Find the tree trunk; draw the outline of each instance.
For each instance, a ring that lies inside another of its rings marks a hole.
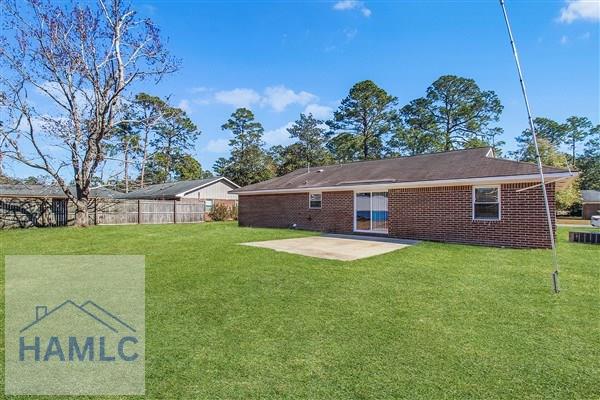
[[[167,147],[165,152],[166,154],[165,176],[165,182],[166,182],[170,181],[170,177],[171,163],[172,159],[171,158],[172,139],[170,136],[167,143]]]
[[[87,208],[88,203],[87,198],[85,199],[76,200],[75,205],[76,209],[75,210],[75,220],[74,225],[78,227],[85,227],[89,225],[88,216],[88,206]]]
[[[128,153],[129,147],[128,142],[125,146],[124,153],[124,171],[125,189],[125,193],[129,193],[129,186],[128,167],[129,160],[128,157]]]
[[[148,130],[146,127],[145,131],[144,140],[143,154],[143,158],[141,168],[141,180],[140,184],[141,188],[144,188],[145,166],[146,168],[147,158],[148,138]]]

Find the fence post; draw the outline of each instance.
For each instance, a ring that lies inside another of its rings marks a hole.
[[[176,218],[177,220],[176,204],[177,200],[173,200],[173,217],[174,219],[173,223],[175,224],[177,223]]]
[[[98,198],[95,198],[94,201],[94,225],[98,225],[98,209],[97,205],[98,201]]]
[[[141,224],[141,201],[139,198],[137,201],[137,223],[140,224]]]

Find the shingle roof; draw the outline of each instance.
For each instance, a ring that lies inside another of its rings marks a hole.
[[[173,199],[177,198],[177,195],[198,189],[221,180],[223,180],[232,186],[232,188],[240,187],[223,177],[218,176],[206,179],[172,182],[167,183],[150,185],[142,189],[139,189],[122,195],[121,198],[136,199]]]
[[[11,184],[9,185],[0,185],[0,197],[21,197],[25,198],[30,197],[59,198],[66,198],[65,194],[59,186],[51,185],[40,185],[18,184]],[[122,195],[122,193],[106,188],[101,187],[91,189],[90,197],[95,198],[117,198]],[[74,186],[70,186],[69,188],[72,193],[75,194],[76,190]]]
[[[280,177],[251,185],[232,191],[232,193],[239,193],[269,190],[294,190],[327,187],[334,187],[353,186],[365,184],[407,183],[416,182],[495,177],[538,174],[536,164],[496,158],[488,147],[404,157],[350,163],[318,167],[312,167],[308,173],[306,168],[300,169]],[[551,167],[544,167],[544,173],[569,173],[566,169]]]
[[[583,190],[581,191],[582,197],[582,199],[584,203],[591,203],[600,202],[600,191],[592,190]]]

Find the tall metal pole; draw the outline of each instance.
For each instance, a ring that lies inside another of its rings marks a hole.
[[[502,9],[515,61],[519,79],[522,92],[528,116],[528,120],[533,140],[536,155],[537,165],[539,171],[548,225],[548,232],[550,239],[552,250],[552,258],[554,270],[552,274],[552,282],[555,293],[560,292],[559,283],[559,268],[553,226],[548,199],[547,190],[544,176],[542,163],[539,150],[535,128],[533,121],[525,84],[516,46],[512,32],[504,0],[500,0],[500,4]]]

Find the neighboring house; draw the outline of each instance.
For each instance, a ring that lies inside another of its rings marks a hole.
[[[280,177],[234,190],[239,196],[239,224],[243,226],[270,227],[291,227],[330,232],[386,235],[390,237],[526,248],[550,248],[546,215],[537,167],[533,164],[495,158],[492,148],[477,148],[422,155],[301,169]],[[544,167],[553,222],[555,213],[554,200],[555,188],[565,185],[579,174],[562,168]]]
[[[590,219],[594,215],[600,215],[600,191],[592,190],[581,190],[582,198],[582,213],[583,219]]]
[[[228,193],[240,186],[224,177],[214,177],[206,179],[183,181],[150,185],[140,189],[122,195],[121,198],[126,199],[155,200],[171,200],[194,199],[203,200],[205,205],[205,212],[210,212],[215,203],[222,203],[231,206],[236,205],[238,200],[238,195]]]
[[[11,185],[0,185],[0,228],[43,226],[66,226],[74,221],[74,209],[60,187],[47,185],[9,184]],[[95,188],[90,190],[90,212],[95,208],[98,200],[111,201],[119,197],[122,193],[105,188]],[[93,211],[90,215],[90,223],[94,223],[93,218]],[[75,187],[70,187],[71,192],[75,194]]]

